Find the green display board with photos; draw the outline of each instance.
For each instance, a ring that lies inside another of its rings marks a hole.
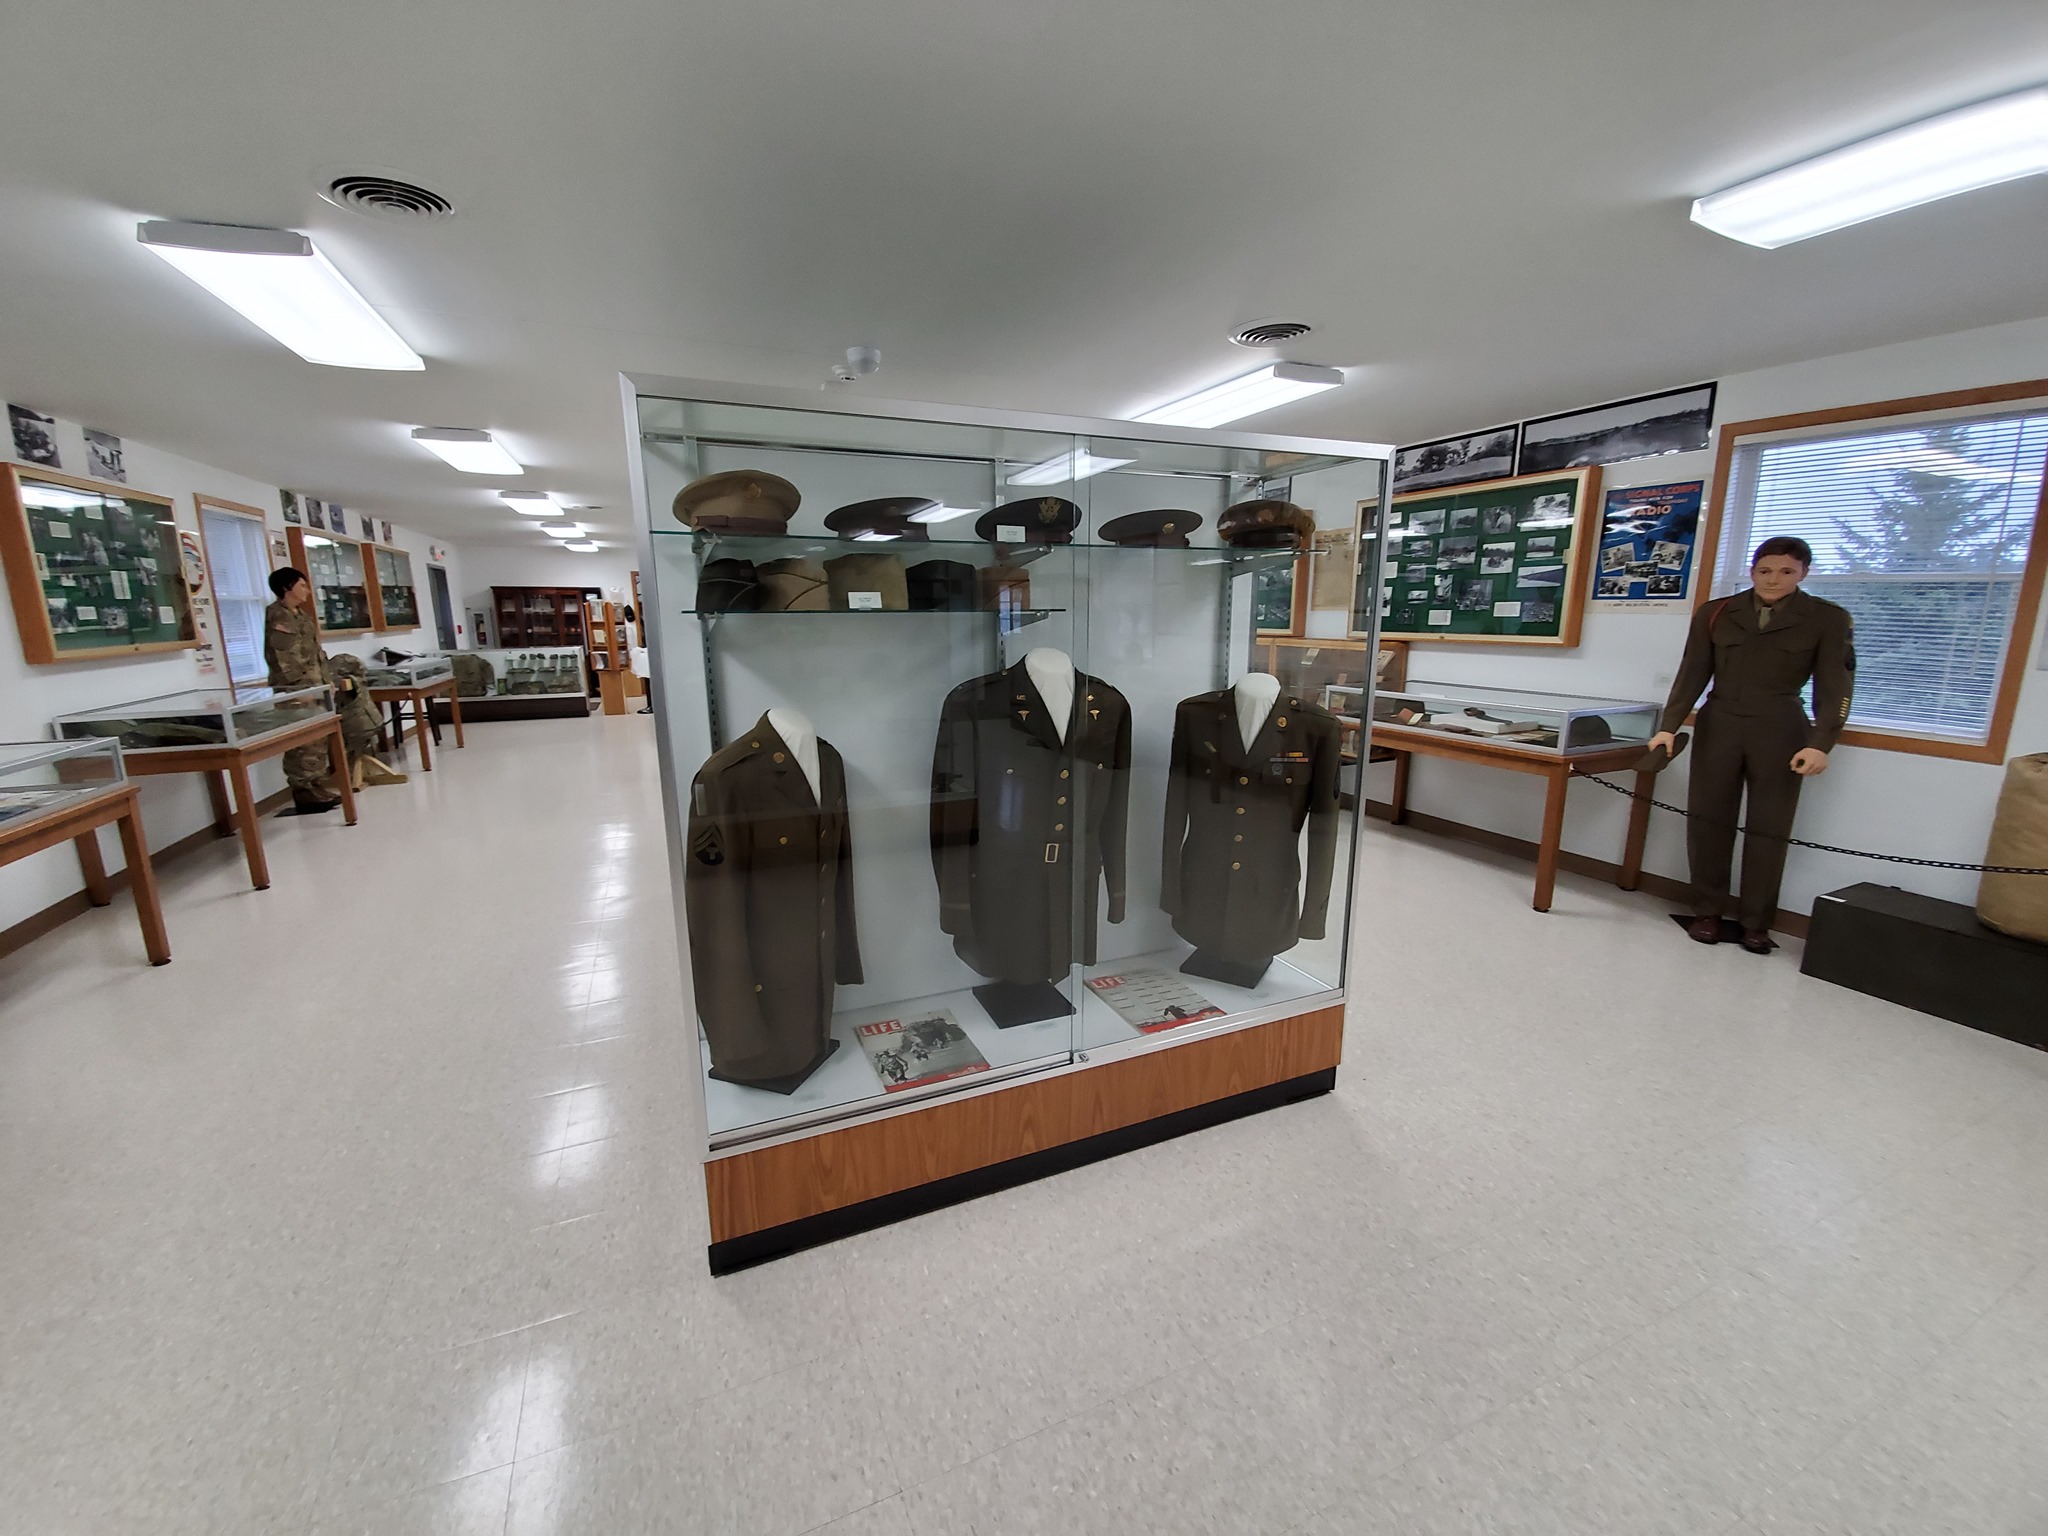
[[[1595,542],[1600,470],[1591,467],[1487,482],[1393,498],[1384,534],[1383,567],[1381,634],[1408,640],[1570,646],[1578,644],[1589,552]]]
[[[38,469],[8,467],[0,507],[0,549],[26,661],[35,665],[194,647],[198,643],[183,553],[169,498]]]

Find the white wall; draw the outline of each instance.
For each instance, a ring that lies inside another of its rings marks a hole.
[[[1832,755],[1829,773],[1805,788],[1795,835],[1818,842],[1956,861],[1981,860],[2003,768],[1865,748],[1844,747]],[[1717,405],[1718,421],[1732,422],[2048,376],[2048,317],[1723,378]],[[1667,695],[1686,632],[1690,610],[1620,610],[1588,607],[1580,647],[1563,652],[1416,643],[1410,658],[1410,680],[1480,683],[1660,701]],[[1418,757],[1411,780],[1411,808],[1531,840],[1539,834],[1543,788],[1537,780]],[[1976,876],[1825,855],[1795,848],[1789,857],[1781,902],[1787,910],[1809,912],[1818,894],[1867,879],[1966,903],[1974,899]],[[1575,852],[1618,862],[1628,807],[1626,799],[1591,785],[1576,785],[1568,803],[1564,846]],[[2048,750],[2048,650],[2038,633],[2018,638],[2024,679],[2007,755]],[[1712,504],[1712,454],[1704,451],[1608,466],[1603,483],[1612,488],[1702,478]],[[1654,813],[1645,867],[1678,880],[1687,878],[1682,822],[1668,813]],[[1660,777],[1659,798],[1683,804],[1687,759]],[[1391,768],[1374,768],[1368,792],[1383,801],[1391,792]]]
[[[630,547],[607,547],[582,555],[548,546],[471,545],[463,554],[463,583],[455,592],[462,611],[457,616],[464,629],[464,648],[475,646],[471,614],[493,614],[492,587],[499,586],[597,587],[610,601],[631,602],[630,575],[636,563]],[[493,647],[500,643],[493,627],[488,640]],[[534,539],[545,539],[536,529]]]
[[[202,678],[193,653],[30,666],[25,661],[11,610],[0,627],[0,741],[49,740],[55,715],[204,686],[227,686],[224,658],[217,676]],[[179,527],[197,528],[195,496],[204,495],[262,509],[270,535],[283,533],[279,487],[123,440],[128,487],[174,498]],[[83,888],[75,855],[67,844],[0,869],[0,929],[5,929]],[[199,776],[183,774],[143,780],[140,799],[148,843],[158,849],[211,824],[211,808]],[[429,538],[399,526],[395,545],[411,553],[425,623],[416,631],[358,636],[328,643],[328,649],[365,655],[387,643],[405,650],[437,650],[427,583]],[[59,420],[57,428],[61,473],[82,476],[86,460],[81,426]],[[285,787],[280,765],[275,759],[257,766],[254,776],[257,793],[264,796]],[[123,865],[117,837],[104,831],[100,841],[110,871]],[[463,587],[454,551],[447,551],[451,590],[458,604]],[[175,934],[175,913],[167,916]]]

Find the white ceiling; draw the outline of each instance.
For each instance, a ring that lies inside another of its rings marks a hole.
[[[1769,253],[1691,227],[1689,198],[1807,154],[1959,103],[2048,80],[2048,7],[2037,0],[1538,0],[1041,1],[960,5],[931,0],[583,0],[351,0],[345,5],[97,3],[15,7],[0,34],[0,389],[10,399],[464,541],[539,539],[405,437],[416,423],[490,427],[532,468],[525,481],[605,508],[584,518],[620,540],[629,526],[618,370],[806,385],[856,341],[883,349],[877,395],[1124,416],[1251,364],[1224,336],[1252,318],[1304,317],[1317,329],[1286,355],[1356,369],[1347,387],[1252,422],[1262,430],[1405,441],[1805,357],[2048,313],[2048,177],[1995,189]],[[305,228],[430,361],[424,374],[369,374],[303,364],[135,245],[141,216]],[[314,193],[335,172],[368,168],[400,173],[454,199],[455,220],[403,226],[337,210]]]

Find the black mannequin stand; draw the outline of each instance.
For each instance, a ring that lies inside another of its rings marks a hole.
[[[1252,988],[1261,981],[1272,963],[1272,957],[1252,959],[1231,958],[1213,950],[1198,948],[1179,967],[1182,973],[1206,977],[1242,988]]]
[[[1050,983],[1026,983],[990,982],[973,988],[975,997],[998,1028],[1006,1029],[1053,1018],[1070,1016],[1074,1011],[1070,1002]]]
[[[707,1074],[713,1079],[783,1095],[789,1095],[798,1089],[838,1049],[840,1042],[835,1038],[827,1040],[823,1049],[809,1064],[797,1071],[774,1078],[746,1080],[732,1077],[714,1068]]]

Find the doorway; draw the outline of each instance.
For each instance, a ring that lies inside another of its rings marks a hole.
[[[428,569],[431,602],[434,614],[439,646],[444,651],[453,651],[457,645],[448,580],[445,568],[429,564]]]

